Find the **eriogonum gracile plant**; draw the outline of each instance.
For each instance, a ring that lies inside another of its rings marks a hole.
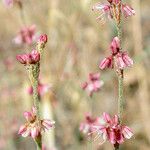
[[[42,150],[42,132],[45,131],[46,131],[53,127],[54,123],[54,121],[52,121],[45,119],[40,119],[40,110],[39,85],[39,81],[40,65],[41,57],[44,51],[45,45],[47,42],[47,35],[44,34],[40,36],[37,42],[37,46],[36,49],[32,50],[30,53],[26,54],[17,55],[16,57],[18,61],[26,67],[30,80],[32,88],[33,101],[34,107],[33,107],[31,112],[25,112],[24,115],[27,121],[24,125],[20,127],[19,134],[25,137],[27,136],[31,136],[34,140],[35,141],[37,146],[37,150]]]
[[[121,41],[122,35],[122,30],[121,26],[122,16],[126,18],[130,16],[135,15],[135,12],[133,8],[128,5],[123,3],[122,0],[107,0],[107,4],[96,3],[93,7],[93,11],[97,11],[100,15],[96,18],[99,20],[103,20],[105,15],[110,18],[114,21],[117,32],[117,33],[116,37],[114,37],[110,45],[110,55],[105,58],[100,62],[99,67],[102,71],[103,70],[107,68],[114,69],[116,72],[118,79],[118,114],[116,115],[112,118],[106,113],[103,114],[103,125],[102,123],[98,124],[94,127],[98,135],[102,137],[104,141],[108,140],[109,141],[114,145],[115,149],[116,150],[120,149],[120,144],[122,144],[123,143],[125,139],[130,139],[133,135],[133,133],[129,127],[122,125],[122,118],[123,110],[124,98],[123,91],[124,83],[123,85],[124,77],[124,69],[133,65],[133,61],[129,56],[127,51],[122,50],[122,39]]]

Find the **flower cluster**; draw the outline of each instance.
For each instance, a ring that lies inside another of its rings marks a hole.
[[[79,129],[82,133],[87,134],[91,134],[89,133],[93,132],[93,126],[97,124],[98,123],[98,119],[100,118],[95,117],[97,118],[93,118],[91,115],[91,113],[86,113],[85,117],[85,121],[80,124],[80,128]]]
[[[26,119],[26,123],[20,127],[18,134],[23,136],[24,137],[30,136],[31,137],[35,139],[36,138],[42,134],[40,133],[47,131],[53,127],[54,127],[55,122],[47,119],[39,120],[38,120],[36,115],[36,111],[35,107],[33,107],[31,112],[24,112],[24,116]]]
[[[125,69],[123,68],[130,67],[132,64],[133,66],[133,60],[129,57],[127,52],[125,51],[119,51],[121,50],[120,45],[120,41],[118,37],[114,37],[116,38],[113,38],[110,48],[111,52],[111,55],[105,58],[100,62],[99,67],[99,68],[103,70],[104,69],[109,68],[113,68],[114,66],[120,69]]]
[[[89,96],[92,96],[94,92],[98,92],[100,90],[104,83],[101,79],[100,81],[100,73],[91,73],[90,72],[89,77],[88,81],[87,81],[82,84],[82,89],[86,90],[88,92]]]
[[[112,119],[109,114],[105,113],[103,113],[103,115],[101,119],[98,119],[102,121],[98,122],[100,123],[95,125],[93,127],[94,132],[96,132],[100,138],[101,136],[103,140],[103,142],[102,143],[106,141],[106,140],[110,141],[113,145],[117,144],[121,144],[126,140],[124,139],[129,139],[133,136],[133,132],[132,131],[128,126],[122,125],[119,123],[119,119],[117,115],[115,115]]]
[[[36,50],[32,50],[32,52],[27,54],[21,54],[16,56],[16,59],[22,64],[26,65],[31,64],[35,64],[40,61],[40,53]]]
[[[128,17],[136,14],[135,13],[135,12],[133,8],[126,4],[121,3],[123,2],[120,3],[120,0],[106,0],[110,3],[106,4],[101,4],[100,2],[95,4],[92,9],[94,11],[96,11],[100,13],[100,15],[95,19],[100,20],[101,20],[105,17],[104,16],[110,17],[108,18],[113,18],[117,19],[117,17],[119,13],[118,7],[115,6],[119,6],[119,10],[121,7],[121,11],[124,15],[126,19]]]
[[[30,25],[32,26],[26,26],[21,29],[18,33],[18,34],[14,39],[14,43],[18,45],[25,44],[30,45],[34,42],[32,41],[35,41],[36,37],[36,32],[35,34],[36,30],[36,26],[34,25]]]

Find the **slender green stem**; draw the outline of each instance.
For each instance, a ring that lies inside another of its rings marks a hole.
[[[121,124],[122,119],[122,115],[124,103],[123,94],[123,70],[119,70],[118,77],[118,113],[120,121]]]
[[[37,150],[42,150],[42,136],[41,135],[36,139],[35,138],[36,147],[37,145]]]

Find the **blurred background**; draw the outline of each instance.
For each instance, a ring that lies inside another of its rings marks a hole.
[[[21,138],[17,133],[19,128],[25,121],[22,113],[26,110],[30,111],[32,104],[32,98],[28,91],[30,84],[25,68],[16,61],[16,55],[30,50],[35,47],[35,42],[29,45],[23,44],[19,45],[14,43],[14,39],[22,27],[36,25],[35,34],[46,33],[49,39],[46,47],[41,66],[40,82],[44,85],[50,86],[41,97],[41,106],[43,117],[51,118],[56,121],[56,128],[44,136],[45,150],[89,150],[89,143],[85,136],[79,132],[80,123],[84,121],[86,111],[90,112],[93,106],[93,116],[101,116],[102,112],[107,112],[113,114],[117,113],[117,77],[113,70],[100,71],[98,67],[99,61],[109,54],[109,45],[112,38],[117,33],[113,22],[106,19],[105,23],[97,22],[95,19],[97,15],[91,10],[93,4],[99,1],[94,0],[45,0],[41,1],[31,0],[22,0],[22,6],[20,6],[15,1],[13,6],[9,7],[0,2],[0,60],[0,116],[0,150],[24,150],[35,149],[34,142],[29,138]],[[124,93],[126,102],[125,107],[123,123],[132,128],[135,134],[133,138],[125,142],[121,147],[122,150],[150,150],[150,144],[150,81],[149,77],[150,71],[150,15],[150,11],[149,7],[150,1],[146,0],[128,0],[128,3],[136,10],[136,15],[127,19],[123,19],[123,49],[127,50],[134,61],[134,67],[125,70],[125,82]],[[104,85],[101,90],[90,99],[86,92],[81,89],[81,84],[88,79],[88,74],[92,72],[100,72]],[[96,140],[94,149],[103,150],[110,150],[114,147],[107,142],[98,148]]]

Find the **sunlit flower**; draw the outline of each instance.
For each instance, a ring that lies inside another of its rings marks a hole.
[[[26,119],[26,123],[20,127],[19,132],[18,130],[18,134],[23,136],[24,137],[30,136],[31,137],[35,139],[36,138],[42,134],[42,132],[46,132],[47,131],[53,127],[54,127],[55,122],[47,119],[39,120],[38,120],[36,115],[36,111],[35,107],[33,107],[31,112],[24,112],[24,116]]]
[[[113,145],[116,144],[121,144],[126,140],[124,139],[129,139],[133,136],[133,132],[132,131],[129,127],[122,125],[119,123],[119,119],[117,115],[115,115],[112,119],[109,114],[105,113],[103,113],[103,115],[101,119],[102,120],[101,123],[98,124],[93,126],[93,128],[96,130],[93,132],[97,132],[97,135],[103,139],[103,142],[101,144],[105,142],[107,140],[113,144]]]
[[[92,96],[94,92],[98,92],[100,90],[104,83],[101,79],[100,81],[100,74],[98,73],[91,73],[90,72],[88,81],[84,82],[82,85],[82,89],[86,90],[88,92],[89,96]]]

